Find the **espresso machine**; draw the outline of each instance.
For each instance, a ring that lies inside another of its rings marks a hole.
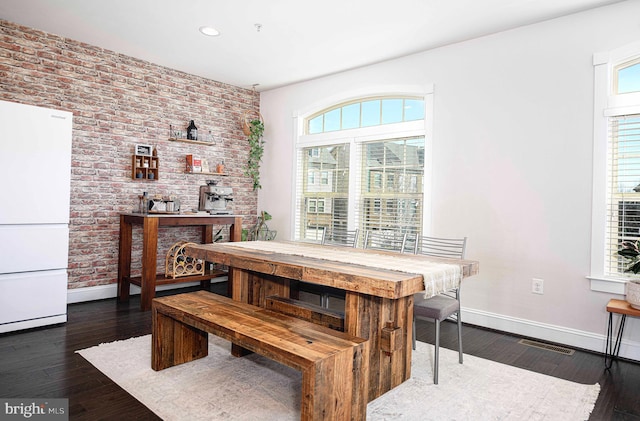
[[[228,215],[233,213],[232,205],[233,197],[233,191],[231,187],[217,186],[218,182],[215,180],[206,180],[207,185],[200,186],[199,195],[199,211],[206,211],[213,215]]]

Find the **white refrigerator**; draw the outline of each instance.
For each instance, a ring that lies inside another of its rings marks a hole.
[[[69,236],[72,113],[0,100],[0,333],[59,323],[66,322]]]

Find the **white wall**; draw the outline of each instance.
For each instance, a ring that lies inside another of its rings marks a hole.
[[[606,301],[623,297],[589,290],[591,212],[593,117],[593,54],[640,40],[640,1],[629,1],[453,45],[403,58],[266,92],[261,94],[261,111],[266,121],[266,149],[262,171],[263,187],[259,195],[259,209],[267,210],[274,216],[269,228],[278,229],[278,239],[290,239],[295,130],[293,116],[331,98],[350,97],[352,92],[391,85],[434,85],[432,235],[468,236],[468,258],[480,261],[480,274],[464,282],[462,290],[466,321],[603,352],[606,332]],[[640,320],[629,321],[622,354],[640,361]],[[531,294],[532,277],[544,279],[544,295]]]

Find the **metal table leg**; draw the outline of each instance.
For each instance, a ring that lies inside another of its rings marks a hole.
[[[616,337],[615,345],[612,343],[613,327],[613,313],[610,311],[609,316],[607,334],[605,349],[605,370],[610,370],[614,360],[618,358],[621,342],[622,335],[623,333],[626,320],[626,314],[621,314],[620,323]]]

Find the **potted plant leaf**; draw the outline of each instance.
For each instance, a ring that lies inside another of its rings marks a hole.
[[[617,253],[628,262],[624,272],[631,272],[635,274],[640,273],[640,239],[633,241],[623,241]],[[640,279],[636,278],[632,278],[627,281],[626,288],[626,301],[634,308],[640,310]]]
[[[245,169],[245,175],[251,177],[253,181],[253,190],[261,189],[259,167],[260,169],[260,164],[264,151],[264,141],[263,137],[264,127],[262,120],[256,119],[249,122],[249,132],[248,139],[250,148],[249,151],[249,155],[246,168]]]
[[[272,216],[266,211],[262,211],[258,217],[258,221],[253,230],[253,240],[272,240],[276,238],[277,232],[269,229],[265,221],[271,220]]]

